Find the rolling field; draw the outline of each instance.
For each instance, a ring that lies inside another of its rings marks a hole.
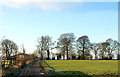
[[[105,74],[113,75],[117,75],[118,73],[118,60],[46,60],[47,64],[55,69],[55,71],[79,71],[89,75],[107,75]]]

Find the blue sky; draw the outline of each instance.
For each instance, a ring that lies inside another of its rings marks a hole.
[[[23,44],[24,44],[27,51],[27,53],[28,53],[32,52],[35,48],[37,38],[42,36],[43,35],[48,35],[52,37],[53,41],[55,41],[59,38],[60,34],[71,32],[73,32],[77,38],[84,35],[88,35],[91,42],[101,42],[105,41],[109,37],[115,39],[113,40],[118,40],[118,7],[117,2],[69,2],[63,3],[65,2],[57,3],[56,3],[52,2],[54,3],[32,4],[26,5],[21,7],[21,6],[12,7],[14,6],[3,6],[2,9],[2,17],[1,21],[2,21],[0,28],[1,27],[0,33],[1,33],[0,37],[1,39],[4,35],[7,38],[12,40],[20,46]],[[39,7],[37,6],[40,5]]]

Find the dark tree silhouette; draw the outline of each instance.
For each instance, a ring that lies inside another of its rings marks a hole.
[[[81,36],[83,37],[79,37],[77,41],[77,45],[78,47],[77,48],[82,51],[83,55],[83,60],[84,58],[85,60],[84,55],[86,49],[89,49],[90,45],[90,42],[88,36]]]
[[[66,33],[61,35],[60,36],[58,40],[60,41],[57,42],[57,46],[60,48],[62,48],[62,52],[63,58],[64,59],[65,52],[67,52],[67,61],[69,58],[68,53],[71,46],[72,48],[73,43],[75,39],[74,33]]]
[[[12,41],[8,39],[3,39],[5,40],[2,40],[1,44],[1,48],[0,49],[2,50],[2,54],[5,54],[7,59],[10,59],[11,54],[15,52],[17,55],[18,46]]]
[[[117,60],[120,60],[120,54],[117,54]]]

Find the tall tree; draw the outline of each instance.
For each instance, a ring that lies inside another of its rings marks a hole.
[[[98,48],[97,49],[98,52],[99,54],[101,60],[103,55],[104,55],[102,49],[103,49],[102,42],[98,43],[97,44]]]
[[[49,55],[50,55],[49,49],[50,50],[52,44],[52,40],[51,37],[47,36],[42,36],[42,37],[38,39],[38,47],[37,45],[39,53],[41,54],[41,58],[43,59],[43,51],[47,51],[47,54],[48,58],[46,59],[50,59]]]
[[[118,41],[118,46],[116,52],[117,50],[116,54],[117,52],[117,59],[120,60],[120,43]]]
[[[57,46],[61,48],[63,53],[63,57],[65,56],[65,52],[67,52],[67,61],[69,59],[68,52],[69,52],[69,48],[72,47],[73,43],[75,39],[74,33],[63,33],[65,34],[61,34],[58,40],[57,45]],[[64,59],[65,58],[63,58],[63,59]]]
[[[24,43],[21,48],[23,52],[24,56],[25,59],[25,52]]]
[[[1,49],[3,54],[5,54],[7,59],[10,59],[11,54],[15,52],[16,53],[17,53],[18,47],[14,42],[8,39],[3,39],[5,40],[2,40],[1,44],[1,48],[0,49]]]
[[[114,40],[110,38],[105,41],[109,43],[108,54],[108,58],[111,59],[112,59],[112,52],[115,51],[118,46],[118,43],[115,39],[115,42]]]
[[[89,48],[90,46],[90,42],[88,36],[81,36],[83,37],[79,37],[77,40],[77,44],[79,45],[77,45],[79,50],[81,50],[83,54],[83,59],[85,59],[84,56],[85,50]]]
[[[105,53],[109,52],[108,51],[109,45],[111,45],[107,42],[103,42],[102,45],[101,58],[104,59],[105,57]]]
[[[98,58],[97,56],[98,52],[98,48],[99,46],[98,45],[100,44],[94,43],[93,42],[92,47],[93,52],[95,55],[95,60],[99,59]]]

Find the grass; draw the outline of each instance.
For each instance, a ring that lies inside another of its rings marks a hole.
[[[108,75],[106,74],[113,75],[117,75],[118,73],[118,60],[46,60],[47,64],[54,68],[56,72],[57,71],[65,71],[63,72],[68,71],[79,71],[89,75]]]

